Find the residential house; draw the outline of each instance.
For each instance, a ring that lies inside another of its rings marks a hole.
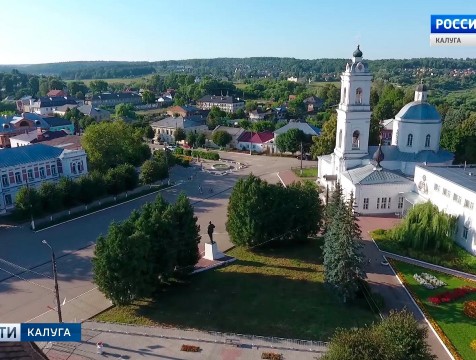
[[[24,146],[7,149],[0,151],[0,213],[5,213],[14,208],[14,202],[16,194],[22,186],[38,187],[43,183],[47,181],[57,181],[62,177],[75,178],[88,173],[87,167],[86,154],[84,150],[67,150],[42,144],[36,144],[28,146]]]
[[[393,120],[395,119],[389,119],[381,121],[381,141],[382,145],[391,145],[392,140],[393,128]]]
[[[323,107],[324,103],[324,100],[315,96],[311,96],[311,97],[304,99],[303,102],[305,105],[308,113],[312,113],[316,112]]]
[[[257,109],[249,112],[248,116],[250,121],[258,121],[268,119],[272,119],[274,114],[273,110],[269,109],[268,110],[264,110],[260,108]]]
[[[192,132],[192,131],[197,133],[204,132],[208,130],[208,126],[206,124],[206,119],[200,116],[194,116],[184,117],[181,116],[177,117],[168,117],[164,119],[154,122],[150,124],[156,135],[157,139],[164,141],[170,144],[172,144],[176,142],[174,134],[177,129],[182,128],[187,133]]]
[[[54,108],[53,113],[55,115],[64,116],[67,112],[67,111],[77,107],[80,105],[78,104],[68,104],[64,105],[57,107]]]
[[[48,97],[66,97],[67,95],[67,93],[62,90],[51,90],[45,95]]]
[[[81,137],[77,135],[69,135],[65,130],[59,131],[44,131],[39,128],[36,131],[28,132],[10,138],[11,147],[14,148],[14,147],[25,146],[40,143],[51,146],[63,148],[63,149],[74,150],[83,149],[80,141]]]
[[[200,111],[197,107],[189,105],[184,105],[186,106],[173,106],[167,109],[167,113],[169,116],[173,116],[177,115],[179,116],[186,117],[194,115],[198,115]]]
[[[287,110],[286,106],[283,105],[274,109],[275,115],[275,117],[276,121],[285,120],[287,116]]]
[[[91,105],[83,105],[77,108],[83,114],[89,116],[93,118],[97,121],[109,120],[110,118],[110,112],[106,110],[98,108],[96,108]]]
[[[294,82],[298,82],[298,78],[293,76],[290,77],[289,78],[288,76],[287,81]]]
[[[59,131],[63,130],[71,134],[74,134],[75,129],[74,128],[74,124],[70,121],[64,118],[56,117],[43,117],[43,119],[49,126],[49,131]]]
[[[219,125],[212,131],[211,135],[213,136],[213,132],[214,133],[218,131],[224,131],[231,135],[232,139],[228,145],[229,148],[239,148],[238,145],[238,139],[243,132],[246,131],[242,128],[238,127],[231,127]],[[218,146],[211,141],[210,141],[212,145]]]
[[[197,105],[200,109],[205,110],[209,110],[213,108],[213,107],[217,107],[224,111],[228,113],[234,113],[240,109],[244,109],[245,105],[243,100],[236,98],[232,96],[224,96],[206,95],[197,101]]]
[[[16,101],[16,103],[17,111],[21,113],[24,112],[24,108],[23,108],[25,104],[27,105],[29,104],[31,99],[33,99],[32,96],[25,96]]]
[[[41,97],[36,100],[34,99],[30,99],[28,104],[23,104],[23,111],[26,112],[35,113],[44,116],[50,116],[54,115],[54,110],[59,107],[65,105],[78,105],[78,101],[73,98],[65,96],[66,97]]]
[[[237,149],[242,150],[250,150],[250,146],[252,151],[260,153],[267,151],[269,148],[270,142],[273,140],[274,136],[273,132],[269,131],[259,132],[255,132],[243,131],[240,135],[237,140]]]
[[[141,95],[137,93],[133,92],[121,92],[119,93],[105,93],[97,94],[85,100],[85,104],[93,106],[94,108],[98,108],[100,106],[115,106],[122,103],[129,104],[138,105],[143,103]]]
[[[38,127],[45,130],[49,129],[49,126],[38,114],[24,113],[22,115],[8,116],[0,116],[0,148],[5,148],[10,147],[10,138],[17,135],[22,134],[26,132],[35,132]]]

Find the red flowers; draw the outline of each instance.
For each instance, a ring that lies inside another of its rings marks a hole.
[[[181,346],[181,351],[190,352],[200,352],[201,350],[202,349],[198,346],[190,345],[185,345],[185,344]]]
[[[432,304],[437,305],[441,304],[442,303],[448,303],[459,299],[471,293],[472,293],[476,292],[476,288],[474,288],[469,286],[466,286],[458,288],[448,291],[444,292],[432,297],[427,298]]]

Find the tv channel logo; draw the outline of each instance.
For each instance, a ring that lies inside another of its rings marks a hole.
[[[41,342],[58,341],[67,342],[65,341],[80,342],[81,340],[81,323],[15,323],[11,324],[5,323],[0,323],[0,342],[4,342],[37,341]]]
[[[431,23],[430,46],[476,46],[476,15],[431,15]]]

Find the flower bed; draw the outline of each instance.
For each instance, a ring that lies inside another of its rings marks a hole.
[[[273,353],[269,352],[265,352],[263,353],[262,354],[261,359],[276,360],[283,360],[284,358],[282,354]]]
[[[198,346],[190,345],[185,345],[184,343],[181,347],[181,351],[190,352],[200,352],[201,350],[202,349]]]
[[[476,301],[466,301],[464,304],[463,310],[465,315],[471,318],[475,318],[476,320]]]
[[[428,289],[435,289],[444,286],[448,285],[434,276],[427,273],[421,273],[420,275],[415,273],[413,277],[418,283]]]
[[[447,303],[452,302],[461,298],[471,293],[472,293],[476,292],[476,288],[474,288],[469,286],[466,286],[458,288],[448,291],[444,292],[432,297],[427,298],[432,304],[437,305],[443,303]]]

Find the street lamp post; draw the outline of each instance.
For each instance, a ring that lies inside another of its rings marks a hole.
[[[42,240],[42,243],[49,247],[51,251],[52,255],[53,271],[55,287],[55,293],[57,306],[58,318],[59,323],[62,323],[62,317],[60,301],[57,277],[57,271],[55,254],[53,249],[49,243],[45,240]]]

